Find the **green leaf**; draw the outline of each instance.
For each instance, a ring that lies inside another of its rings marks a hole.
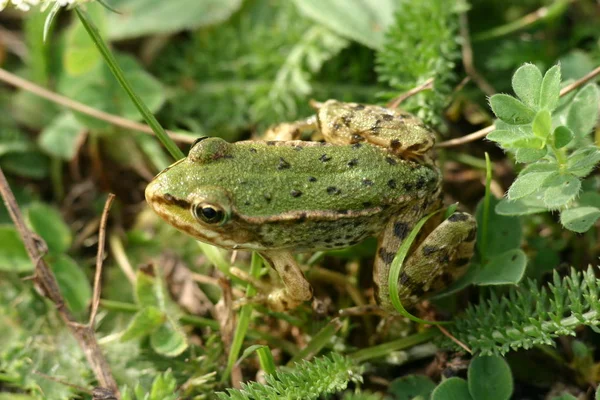
[[[534,64],[523,64],[514,74],[512,78],[512,87],[517,96],[528,106],[533,108],[537,106],[539,102],[541,83],[542,85],[542,75],[540,70]]]
[[[494,210],[500,215],[514,216],[529,215],[547,211],[547,210],[543,202],[542,196],[535,194],[537,195],[531,195],[515,201],[511,201],[507,199],[501,199]]]
[[[515,147],[513,143],[523,138],[523,134],[518,132],[506,130],[497,130],[499,129],[493,131],[486,136],[486,139],[498,143],[501,147],[506,148],[511,148]]]
[[[553,138],[554,146],[558,149],[562,148],[569,144],[572,140],[574,136],[573,132],[567,127],[563,125],[556,127],[553,133]]]
[[[293,0],[301,13],[323,25],[340,35],[356,41],[372,49],[381,50],[384,40],[384,35],[387,29],[393,22],[398,2],[391,0],[380,0],[376,2],[367,2],[360,0],[330,0],[325,2],[317,0]]]
[[[71,258],[65,254],[61,254],[51,263],[51,267],[60,288],[62,294],[70,308],[75,313],[79,313],[86,310],[91,299],[92,293],[92,288],[86,275],[76,262]]]
[[[560,219],[563,226],[568,229],[575,232],[582,233],[591,228],[600,216],[600,209],[595,207],[578,207],[565,210],[561,212]]]
[[[567,160],[567,170],[574,175],[580,177],[584,177],[591,173],[592,171],[600,161],[600,150],[595,146],[588,146],[577,150],[570,155]]]
[[[57,209],[46,204],[38,202],[31,203],[26,211],[27,219],[30,225],[33,229],[46,243],[50,253],[58,254],[66,252],[69,248],[72,241],[72,237],[70,229],[65,223],[61,215]]]
[[[555,65],[546,72],[543,79],[540,94],[539,108],[553,111],[558,105],[560,90],[561,72],[559,66]]]
[[[521,163],[529,163],[534,162],[544,157],[548,152],[546,148],[541,149],[525,148],[519,148],[515,154],[515,158],[516,162]]]
[[[513,380],[511,371],[509,366],[503,358],[496,356],[480,356],[472,360],[468,370],[468,383],[469,391],[472,397],[477,400],[507,400],[511,398],[513,391]]]
[[[441,383],[435,388],[431,395],[431,400],[474,400],[469,392],[469,388],[467,383],[464,379],[453,377],[446,380]]]
[[[547,110],[540,110],[536,115],[534,119],[532,124],[533,132],[535,136],[544,140],[549,136],[552,131],[552,120],[550,112]]]
[[[166,321],[166,317],[162,311],[157,308],[152,306],[147,306],[136,313],[121,336],[120,340],[124,342],[141,337],[149,335],[153,332]]]
[[[65,72],[72,76],[78,76],[90,71],[100,63],[102,58],[94,43],[86,31],[83,25],[76,19],[74,19],[66,32],[65,39],[65,45],[63,53],[63,64]],[[106,27],[105,8],[99,4],[91,3],[86,8],[102,36],[106,36]]]
[[[17,175],[34,179],[42,179],[48,177],[49,165],[48,158],[38,151],[27,151],[29,152],[17,153],[11,153],[4,156],[0,159],[0,164],[3,169]]]
[[[72,160],[76,153],[78,146],[78,142],[79,138],[83,132],[84,128],[75,118],[72,113],[65,113],[60,115],[52,121],[50,125],[43,129],[43,130],[38,138],[38,142],[40,146],[47,154],[58,157],[64,160]]]
[[[550,400],[578,400],[577,398],[572,395],[567,393],[568,394],[563,394],[559,396],[555,397],[554,397]]]
[[[482,266],[473,279],[473,283],[481,286],[494,285],[516,284],[521,281],[525,272],[527,261],[527,257],[521,249],[513,249],[491,257],[486,264]]]
[[[427,399],[436,386],[434,382],[428,377],[424,375],[415,375],[407,375],[396,379],[391,382],[388,388],[388,394],[392,396],[393,400],[411,400],[420,397],[424,399]]]
[[[496,94],[490,97],[490,105],[497,118],[511,125],[518,125],[531,123],[535,116],[535,112],[530,108],[514,97],[504,94]]]
[[[127,39],[147,35],[172,33],[184,30],[193,30],[201,27],[218,24],[226,20],[241,7],[241,0],[171,0],[167,1],[161,0],[111,0],[110,5],[120,13],[108,13],[107,22],[108,35],[111,40]]]
[[[2,224],[0,227],[0,271],[15,272],[19,273],[32,271],[34,269],[34,265],[30,260],[21,238],[13,225]]]
[[[157,353],[167,357],[174,357],[179,355],[187,349],[188,345],[187,338],[179,324],[170,318],[166,318],[168,319],[152,333],[150,337],[151,346]]]
[[[522,226],[519,218],[497,214],[496,211],[497,206],[500,201],[494,197],[490,195],[490,214],[489,212],[486,254],[482,254],[482,258],[489,259],[495,255],[500,254],[508,250],[520,247],[522,236]],[[483,198],[476,207],[476,216],[478,228],[477,233],[477,244],[480,252],[479,244],[482,243],[483,227]]]
[[[520,174],[510,187],[507,193],[508,200],[516,200],[524,197],[535,192],[537,190],[542,186],[546,178],[547,178],[553,174],[553,172],[529,172],[531,173]]]
[[[599,100],[600,96],[596,84],[591,83],[588,84],[578,91],[571,104],[567,116],[567,121],[566,125],[572,130],[576,137],[580,138],[588,134],[594,127],[598,118]]]
[[[165,311],[164,296],[162,289],[160,280],[155,275],[154,267],[152,270],[147,270],[139,269],[136,274],[136,282],[135,291],[137,303],[141,306],[148,307],[155,307],[162,311]]]
[[[559,175],[554,175],[546,179],[543,186],[547,188],[544,195],[544,204],[550,209],[556,209],[562,206],[566,205],[578,195],[581,188],[581,180],[573,175],[569,174]]]

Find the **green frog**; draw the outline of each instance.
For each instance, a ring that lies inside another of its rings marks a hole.
[[[178,161],[158,174],[145,189],[146,200],[155,212],[169,224],[201,241],[225,248],[255,250],[279,273],[283,285],[260,297],[272,310],[281,311],[292,309],[313,297],[312,288],[293,256],[295,252],[337,249],[354,245],[371,236],[379,238],[373,275],[377,303],[385,310],[393,311],[388,285],[391,264],[400,245],[422,217],[442,208],[441,173],[430,156],[435,139],[432,130],[411,114],[376,106],[329,100],[323,103],[316,103],[317,114],[307,120],[275,126],[266,133],[267,140],[230,143],[216,137],[202,137],[193,144],[187,157]],[[413,305],[424,296],[441,290],[463,274],[473,254],[477,223],[470,214],[457,212],[443,221],[431,219],[420,232],[405,261],[399,280],[399,296],[405,308]],[[302,132],[310,127],[323,137],[323,142],[298,140]]]

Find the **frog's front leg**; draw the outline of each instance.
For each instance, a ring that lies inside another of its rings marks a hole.
[[[295,308],[304,302],[312,299],[313,295],[313,290],[310,284],[306,279],[301,269],[294,259],[290,252],[278,251],[264,251],[259,253],[277,272],[283,282],[284,287],[275,289],[264,298],[263,302],[272,310],[281,312]]]
[[[428,294],[432,294],[447,287],[466,272],[466,269],[473,254],[477,228],[475,218],[468,213],[456,212],[430,232],[417,246],[413,246],[404,263],[399,279],[399,296],[403,306],[407,308],[413,305],[421,298]],[[374,279],[377,300],[380,306],[389,311],[394,310],[389,293],[388,280],[391,264],[402,241],[408,236],[414,225],[405,222],[400,218],[390,222],[380,240],[377,257],[374,266]]]

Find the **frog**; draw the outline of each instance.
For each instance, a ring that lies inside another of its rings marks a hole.
[[[421,230],[406,256],[398,282],[399,298],[406,309],[424,298],[441,291],[464,274],[473,255],[477,229],[476,220],[468,213],[456,212],[444,220],[439,210],[443,209],[442,174],[433,157],[435,132],[411,113],[379,106],[330,100],[314,104],[316,114],[301,121],[279,124],[269,129],[262,140],[247,140],[230,143],[218,137],[201,137],[193,143],[187,156],[161,171],[146,187],[145,198],[156,214],[179,230],[201,241],[227,249],[256,251],[278,274],[282,283],[267,293],[262,293],[254,299],[275,311],[291,310],[313,298],[313,290],[294,254],[345,248],[359,243],[369,237],[376,237],[378,243],[373,264],[374,296],[379,309],[394,313],[388,282],[392,262],[400,246],[421,218],[436,213]],[[301,140],[302,133],[310,129],[323,140]]]

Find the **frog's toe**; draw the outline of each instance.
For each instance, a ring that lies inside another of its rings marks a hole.
[[[418,246],[410,255],[406,261],[399,280],[400,297],[405,306],[413,305],[420,297],[434,293],[447,287],[465,273],[473,254],[477,230],[477,226],[475,218],[469,214],[461,212],[456,212],[433,230]]]

